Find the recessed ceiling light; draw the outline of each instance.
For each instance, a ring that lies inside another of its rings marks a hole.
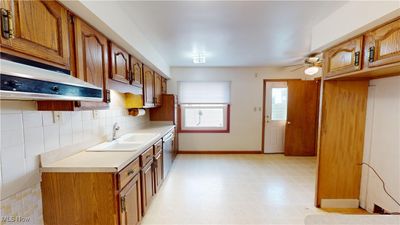
[[[196,64],[204,64],[206,62],[206,58],[204,53],[196,53],[198,54],[194,54],[193,57],[193,63]]]

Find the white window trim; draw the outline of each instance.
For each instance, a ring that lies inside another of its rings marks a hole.
[[[214,131],[217,132],[229,132],[229,122],[231,121],[228,121],[230,116],[229,113],[230,113],[228,108],[230,107],[229,104],[224,103],[222,104],[201,104],[197,103],[195,104],[180,104],[181,112],[181,126],[180,128],[181,132],[191,132],[189,131],[196,132],[200,132],[204,131],[205,133]],[[185,126],[185,108],[199,108],[199,105],[206,105],[208,106],[203,108],[219,108],[217,109],[223,108],[224,112],[223,125],[222,127],[189,127]]]

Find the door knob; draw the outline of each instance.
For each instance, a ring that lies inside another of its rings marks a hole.
[[[289,121],[286,123],[289,125],[292,123]]]

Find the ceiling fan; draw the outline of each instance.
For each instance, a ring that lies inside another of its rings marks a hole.
[[[289,72],[294,72],[298,70],[304,70],[304,72],[306,75],[313,76],[318,76],[320,73],[322,65],[322,53],[317,53],[319,54],[312,54],[307,57],[304,59],[302,59],[300,63],[288,66],[287,68],[291,71]]]

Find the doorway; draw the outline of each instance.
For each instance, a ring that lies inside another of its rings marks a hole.
[[[316,148],[317,126],[320,81],[288,80],[264,80],[263,115],[262,144],[263,153],[283,153],[289,156],[316,156]]]

